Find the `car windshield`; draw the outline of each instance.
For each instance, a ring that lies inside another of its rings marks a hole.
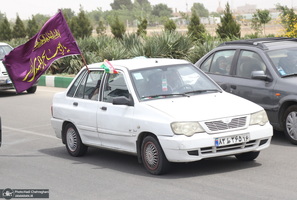
[[[140,70],[133,70],[131,73],[133,83],[137,94],[140,100],[146,100],[159,98],[178,97],[195,95],[203,93],[212,92],[221,92],[221,89],[211,80],[202,72],[196,68],[191,64],[184,64],[180,65],[169,65],[159,67],[142,69]]]
[[[297,48],[286,48],[288,49],[284,49],[274,50],[267,53],[273,63],[275,68],[281,76],[285,77],[290,76],[297,75]]]
[[[5,55],[6,55],[13,49],[8,45],[0,45],[0,60],[3,60]]]

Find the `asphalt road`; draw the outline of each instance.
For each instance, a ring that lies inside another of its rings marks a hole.
[[[39,87],[35,94],[22,94],[16,95],[14,91],[0,91],[0,115],[2,119],[3,141],[0,151],[0,189],[49,189],[49,199],[58,200],[94,199],[103,200],[144,200],[148,199],[173,200],[238,200],[277,199],[292,200],[297,198],[297,150],[297,146],[289,144],[281,133],[274,133],[271,146],[262,152],[255,162],[241,162],[232,157],[217,158],[186,164],[174,164],[169,174],[158,176],[154,176],[147,173],[142,165],[138,164],[136,157],[100,149],[90,148],[86,156],[78,158],[70,157],[60,140],[56,138],[50,124],[50,109],[53,93],[65,90],[61,88]]]

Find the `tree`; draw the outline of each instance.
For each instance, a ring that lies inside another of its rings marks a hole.
[[[203,24],[200,23],[200,19],[197,13],[195,12],[193,12],[191,16],[190,21],[188,27],[188,35],[195,41],[202,41],[203,37],[203,35],[206,31],[206,30]]]
[[[276,7],[280,12],[280,14],[281,22],[285,29],[285,32],[290,32],[294,30],[294,26],[297,22],[297,16],[294,11],[292,7],[290,10],[287,6],[282,6],[279,4],[277,4]]]
[[[67,8],[63,8],[65,9],[61,9],[64,17],[66,18],[64,19],[68,22],[75,16],[75,12],[73,11],[71,10],[73,9]]]
[[[143,6],[147,4],[151,5],[149,1],[147,0],[136,0],[133,2],[137,2],[138,3],[142,6]]]
[[[172,11],[171,7],[170,9],[166,4],[158,4],[154,6],[153,5],[152,14],[153,15],[160,17],[169,17],[171,16],[173,11]]]
[[[30,18],[28,21],[27,30],[27,34],[29,38],[33,37],[38,31],[39,28],[35,19],[33,15],[31,20]]]
[[[176,30],[176,26],[175,22],[171,19],[169,19],[165,22],[164,27],[165,31],[172,32]]]
[[[269,10],[262,10],[258,9],[257,8],[256,13],[253,14],[252,23],[252,28],[256,30],[256,32],[258,32],[262,31],[263,28],[264,34],[265,36],[265,24],[267,24],[271,19],[271,18]]]
[[[140,17],[146,17],[151,14],[152,8],[150,2],[147,0],[134,0],[134,4],[133,5],[135,11],[135,9],[140,11],[141,13]]]
[[[209,16],[209,12],[204,6],[202,3],[194,3],[191,9],[192,14],[193,13],[195,12],[197,13],[199,17],[207,17]]]
[[[147,25],[148,23],[146,19],[142,19],[144,20],[141,20],[140,24],[138,26],[137,35],[140,36],[146,35],[147,33],[146,28],[147,30]]]
[[[12,35],[13,33],[12,37],[15,38],[25,38],[26,36],[26,30],[24,25],[23,22],[17,14],[17,16],[16,21],[14,26],[13,28]]]
[[[38,26],[38,27],[42,27],[47,20],[48,22],[49,17],[47,15],[37,14],[33,16],[35,17],[34,18]]]
[[[224,13],[222,17],[220,17],[221,21],[221,24],[217,26],[216,32],[222,39],[231,38],[235,37],[240,38],[240,26],[233,17],[230,8],[229,3],[227,3],[225,8]]]
[[[8,21],[6,15],[3,20],[0,24],[0,40],[5,41],[3,40],[10,41],[12,38],[12,31],[10,27],[10,25]]]
[[[126,28],[123,22],[120,21],[118,16],[116,15],[113,21],[110,25],[112,34],[114,35],[114,37],[122,39],[124,34],[126,30]]]
[[[5,19],[6,15],[5,17],[5,14],[1,13],[1,10],[0,12],[0,22]]]
[[[97,26],[96,31],[99,36],[105,35],[106,30],[106,26],[105,26],[103,21],[101,19],[98,24],[98,28]]]
[[[78,16],[72,17],[72,19],[70,21],[70,28],[74,36],[74,37],[78,38],[82,38],[91,36],[92,32],[92,28],[93,29],[90,23],[90,21],[87,17],[84,11],[81,6],[80,10],[80,14],[79,12]]]
[[[133,5],[131,1],[132,0],[114,0],[114,2],[110,4],[111,8],[114,10],[119,10],[123,8],[121,7],[125,7],[130,10],[132,9]]]

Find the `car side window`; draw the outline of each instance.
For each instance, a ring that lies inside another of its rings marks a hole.
[[[242,50],[239,55],[236,71],[236,75],[240,77],[247,78],[251,78],[251,75],[253,71],[264,71],[265,74],[266,70],[266,65],[258,54],[252,51],[250,51]]]
[[[73,96],[74,93],[74,97],[79,98],[93,100],[98,100],[99,89],[101,81],[104,71],[102,70],[95,70],[97,71],[93,71],[87,72],[87,71],[78,78],[75,82],[72,87],[69,91],[67,95],[68,96]]]
[[[85,85],[84,94],[84,98],[87,99],[94,100],[98,100],[100,87],[101,86],[101,82],[104,72],[103,70],[98,70],[100,71],[91,71],[88,75],[87,80]]]
[[[129,98],[129,93],[127,85],[125,81],[124,74],[121,72],[119,72],[115,74],[109,74],[106,81],[105,82],[103,93],[103,101],[106,102],[112,103],[113,98],[115,97],[124,96],[128,98]]]
[[[211,56],[201,65],[201,69],[205,72],[213,73],[214,74],[229,75],[230,73],[230,72],[232,61],[236,51],[234,50],[223,50],[225,51],[220,51],[216,52]]]
[[[76,79],[74,83],[72,85],[67,94],[68,97],[73,97],[75,93],[78,88],[79,84],[80,84],[82,79],[85,77],[87,72],[86,73],[86,69],[84,72],[80,73],[79,77],[77,78]]]

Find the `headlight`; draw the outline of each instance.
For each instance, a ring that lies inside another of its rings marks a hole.
[[[250,125],[259,125],[263,126],[264,125],[268,122],[268,118],[266,113],[263,109],[262,111],[255,113],[251,114]]]
[[[173,122],[171,125],[172,130],[175,134],[180,135],[192,136],[193,135],[198,132],[204,132],[204,129],[200,126],[198,122]]]

